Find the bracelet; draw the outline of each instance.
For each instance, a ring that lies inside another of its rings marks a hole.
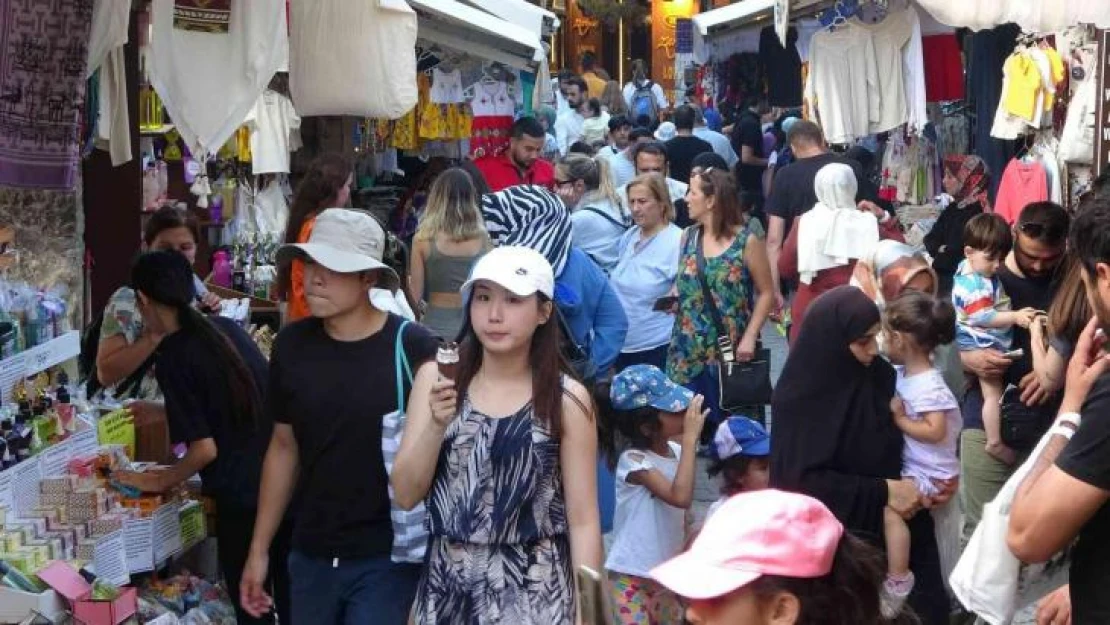
[[[1070,441],[1076,430],[1063,425],[1054,425],[1048,432],[1049,435],[1058,435],[1062,436]]]
[[[1053,426],[1059,427],[1066,423],[1072,425],[1075,429],[1079,429],[1082,419],[1080,413],[1070,412],[1059,414]]]

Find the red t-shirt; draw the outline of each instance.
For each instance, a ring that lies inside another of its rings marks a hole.
[[[497,192],[512,186],[523,185],[539,185],[554,191],[554,165],[542,159],[537,159],[528,170],[521,171],[512,159],[509,153],[505,152],[501,155],[484,157],[474,160],[475,165],[482,173],[492,192]]]

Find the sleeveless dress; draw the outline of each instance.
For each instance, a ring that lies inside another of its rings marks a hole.
[[[443,625],[560,625],[573,623],[575,616],[575,589],[572,575],[568,527],[560,466],[560,442],[535,415],[531,402],[509,417],[493,418],[478,412],[464,395],[461,412],[446,431],[432,488],[426,501],[431,538],[417,595],[415,618],[417,623]]]

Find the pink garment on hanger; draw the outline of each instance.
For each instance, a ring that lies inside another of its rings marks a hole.
[[[995,204],[994,211],[1011,224],[1015,222],[1026,205],[1035,202],[1041,202],[1049,200],[1046,171],[1039,162],[1026,163],[1014,158],[1006,168],[1000,183]]]

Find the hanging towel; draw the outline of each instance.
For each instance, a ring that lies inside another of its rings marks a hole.
[[[151,81],[187,146],[198,159],[217,151],[236,131],[288,54],[288,43],[284,5],[279,2],[259,2],[255,0],[232,0],[229,33],[199,32],[174,28],[175,0],[154,0],[152,12]]]
[[[93,4],[92,22],[87,57],[86,78],[91,77],[107,58],[109,53],[114,49],[125,45],[128,39],[128,28],[131,4],[128,0],[95,0]]]
[[[350,115],[397,120],[417,104],[416,63],[417,16],[404,0],[336,0],[325,2],[318,0],[292,0],[290,4],[290,93],[297,110],[303,116],[328,115]]]
[[[851,167],[842,163],[831,163],[817,172],[814,184],[818,203],[799,219],[798,246],[798,268],[800,281],[809,285],[818,272],[825,269],[847,265],[851,260],[861,258],[870,252],[879,241],[878,222],[870,212],[858,210],[855,201],[857,186],[855,174]]]

